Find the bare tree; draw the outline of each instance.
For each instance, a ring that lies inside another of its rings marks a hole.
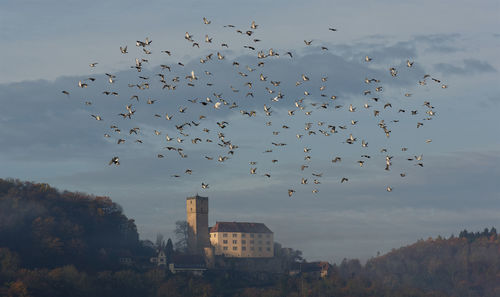
[[[176,226],[174,231],[176,239],[175,246],[176,251],[182,252],[186,252],[188,247],[188,234],[189,226],[187,222],[188,221],[183,221],[179,220],[181,221],[176,221]]]
[[[165,243],[164,236],[162,234],[158,233],[156,237],[156,241],[155,245],[158,250],[161,250],[165,248]]]

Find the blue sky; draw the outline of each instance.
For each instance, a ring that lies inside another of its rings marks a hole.
[[[422,238],[499,225],[500,195],[500,142],[498,136],[499,87],[500,9],[497,1],[420,1],[414,4],[397,1],[272,1],[193,2],[135,1],[1,1],[0,6],[1,69],[0,76],[0,176],[49,183],[61,189],[108,195],[123,206],[126,214],[135,219],[142,237],[153,239],[158,231],[170,237],[176,220],[185,219],[184,198],[197,193],[210,197],[210,221],[256,221],[266,223],[281,244],[302,250],[306,258],[339,261],[343,258],[367,258]],[[211,130],[210,135],[192,127],[187,129],[184,146],[187,159],[165,150],[165,135],[179,136],[172,124],[195,120],[201,113],[207,116],[200,126]],[[215,145],[219,131],[239,147],[226,163],[205,160],[204,155],[221,156],[228,151]],[[186,99],[213,97],[214,91],[239,107],[231,110],[224,106],[220,110],[191,103]],[[173,67],[167,78],[181,76],[177,91],[161,90],[156,75],[162,63]],[[251,44],[266,51],[273,47],[281,56],[265,58],[265,67],[257,67],[256,53],[243,47]],[[318,122],[349,127],[329,137],[319,134]],[[248,30],[253,19],[259,26],[254,35],[263,41],[254,43],[234,30]],[[150,76],[152,88],[141,92],[126,85],[141,81],[137,75]],[[152,38],[151,55],[144,55],[134,41]],[[137,111],[132,120],[121,120],[118,115],[131,102]],[[227,58],[200,64],[199,58],[219,51]],[[129,67],[140,57],[150,59],[140,74]],[[286,94],[280,102],[274,104],[264,86]],[[187,86],[184,78],[192,69],[199,78],[194,88]],[[307,121],[319,135],[306,135],[298,141],[294,134],[303,133]],[[423,101],[430,101],[437,114],[427,121]],[[392,132],[388,140],[377,124],[383,118]],[[77,82],[91,76],[97,78],[85,89],[78,89]],[[379,78],[383,91],[379,93],[364,79]],[[125,131],[140,126],[140,145]],[[425,73],[442,81],[439,85],[427,78],[427,86],[417,85]],[[282,84],[275,88],[258,78],[261,73]],[[194,48],[183,37],[187,30],[202,48]],[[215,142],[191,145],[190,138],[212,138]],[[309,117],[293,105],[302,97],[306,111],[312,111]],[[121,165],[113,168],[107,164],[113,155],[120,155]],[[393,155],[391,172],[384,171],[385,155]],[[250,90],[243,83],[253,80],[254,99],[243,96]],[[356,163],[364,152],[372,156],[362,168]],[[394,107],[385,109],[371,99],[374,95]],[[424,168],[405,158],[422,155]],[[257,110],[257,116],[250,118],[240,114],[240,110]],[[171,122],[152,116],[156,114],[175,114]],[[108,128],[114,123],[124,130],[119,136]],[[359,140],[353,145],[343,143],[351,133]],[[265,117],[262,105],[272,106],[272,117]],[[106,71],[117,76],[114,84],[107,83]],[[103,90],[117,90],[119,97],[102,95]],[[202,42],[206,33],[215,39],[211,46]],[[311,161],[304,160],[303,147],[310,148]],[[329,102],[325,111],[309,104]],[[230,122],[224,130],[217,128],[216,121]],[[118,47],[128,45],[129,54],[121,55]],[[296,87],[303,73],[311,79]],[[391,77],[389,67],[398,69],[398,77]],[[151,106],[145,103],[148,97],[159,101]],[[290,199],[286,193],[291,187],[297,191]],[[330,162],[336,156],[343,156],[340,164]],[[201,181],[211,184],[209,189],[200,189]],[[412,68],[405,67],[407,58],[415,62]],[[95,121],[90,115],[101,115],[104,121]],[[140,96],[139,102],[129,100],[134,93]],[[274,147],[271,142],[288,143],[283,147]],[[409,115],[410,110],[419,110],[417,118]],[[178,107],[188,107],[185,114],[178,113]],[[362,139],[370,144],[365,149],[359,144]],[[340,177],[349,177],[349,182],[340,184]],[[362,91],[370,89],[373,96],[364,96]],[[172,50],[172,56],[163,55],[162,50]],[[300,183],[302,177],[309,179],[307,186]],[[309,168],[300,172],[301,164],[309,164]],[[194,171],[192,175],[183,174],[188,167]],[[363,62],[366,55],[374,59],[369,63]],[[257,174],[250,175],[251,167],[257,167]],[[203,16],[213,22],[204,26]],[[69,90],[70,96],[62,95],[61,90]],[[327,98],[333,94],[339,97],[334,101]],[[347,111],[352,103],[357,112]],[[314,40],[309,47],[302,40]],[[100,63],[94,68],[88,67],[91,62]],[[372,114],[378,107],[381,117]],[[416,121],[425,124],[416,130]],[[322,172],[321,179],[310,175]],[[123,136],[125,144],[115,144]],[[296,109],[293,117],[286,112]],[[317,178],[322,184],[311,184]],[[224,28],[230,23],[237,28]],[[229,48],[219,47],[223,41]],[[293,58],[284,55],[289,50]],[[247,65],[257,70],[247,71]]]

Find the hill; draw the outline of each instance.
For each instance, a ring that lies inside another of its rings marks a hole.
[[[120,258],[128,258],[142,253],[138,233],[134,220],[127,218],[122,212],[122,208],[109,198],[65,191],[61,192],[46,184],[0,179],[0,246],[18,255],[23,267],[28,268],[52,268],[67,265],[73,265],[79,269],[92,270],[114,269],[118,268]]]
[[[451,296],[500,296],[500,239],[495,228],[486,229],[482,232],[473,233],[463,230],[458,237],[452,236],[446,240],[440,237],[434,239],[420,240],[413,244],[393,251],[383,256],[375,258],[367,262],[364,268],[364,273],[371,279],[377,280],[388,286],[395,287],[412,287],[427,291],[434,291],[444,293]]]

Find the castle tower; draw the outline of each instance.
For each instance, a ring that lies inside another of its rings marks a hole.
[[[197,195],[193,197],[187,197],[186,201],[187,221],[189,230],[188,231],[188,252],[192,254],[204,254],[204,248],[210,246],[209,238],[208,221],[208,197],[202,197]]]

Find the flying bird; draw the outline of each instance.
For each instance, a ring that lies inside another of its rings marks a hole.
[[[117,165],[120,165],[119,158],[120,157],[114,156],[109,163],[109,165],[113,165],[112,164],[119,166]]]

